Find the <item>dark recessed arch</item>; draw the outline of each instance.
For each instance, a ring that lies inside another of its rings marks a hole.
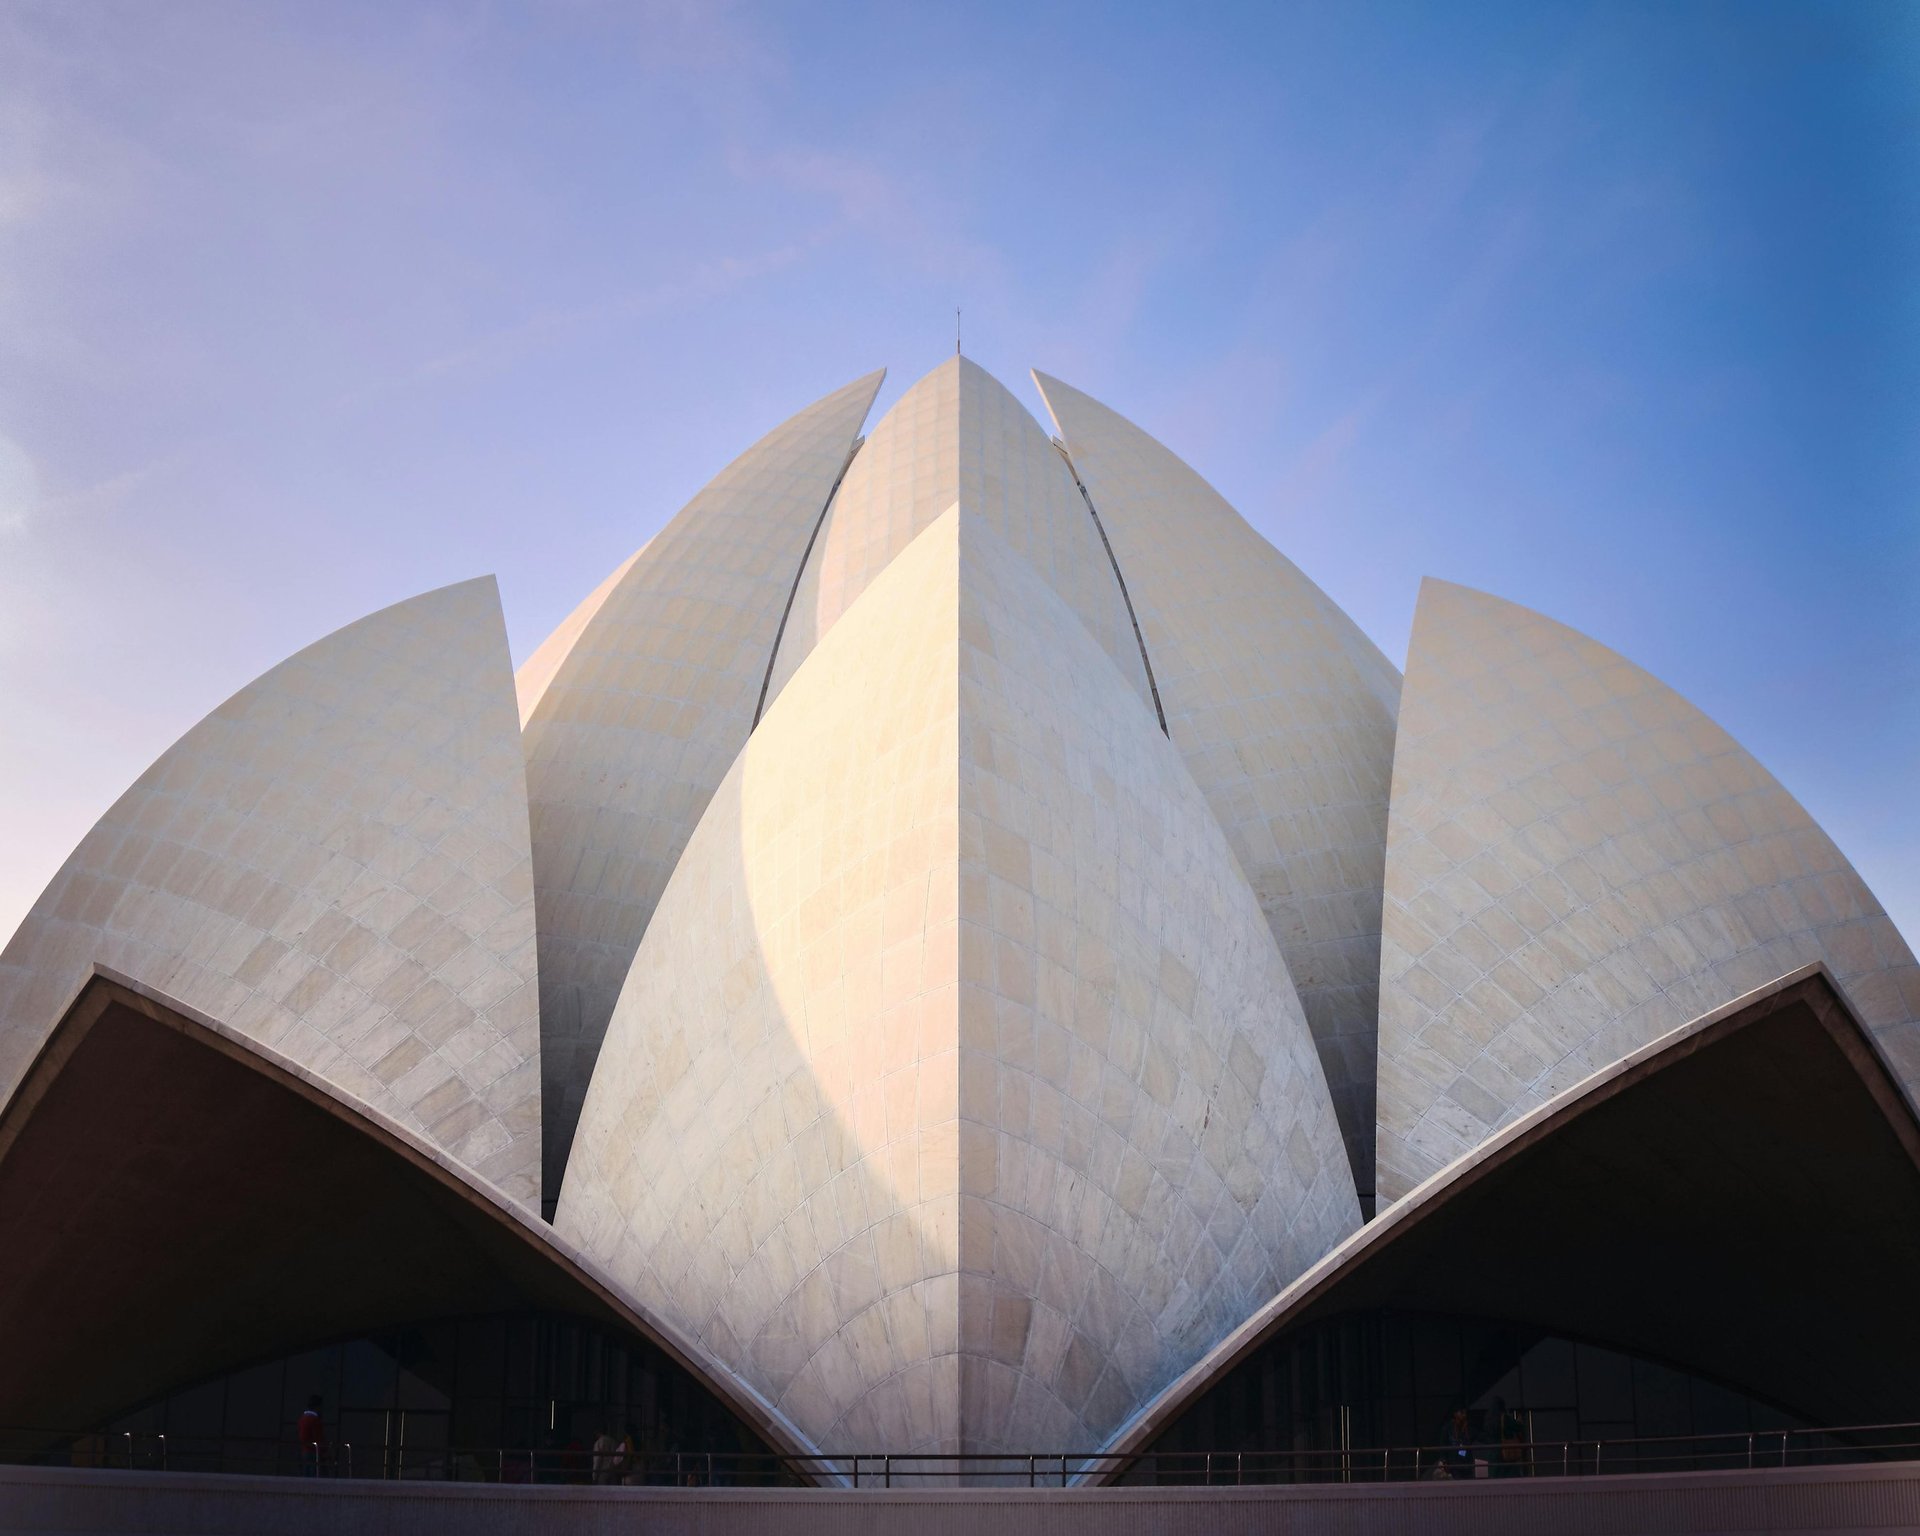
[[[1729,1385],[1819,1425],[1920,1421],[1920,1121],[1879,1051],[1822,965],[1799,970],[1649,1045],[1525,1117],[1414,1191],[1315,1266],[1202,1360],[1115,1438],[1110,1450],[1139,1451],[1156,1444],[1208,1395],[1232,1392],[1235,1372],[1258,1368],[1258,1354],[1319,1323],[1394,1310],[1486,1318],[1588,1340]]]
[[[82,1430],[175,1389],[319,1339],[349,1337],[426,1318],[536,1310],[571,1316],[646,1340],[692,1376],[754,1438],[783,1453],[812,1451],[767,1405],[665,1325],[643,1313],[532,1217],[399,1128],[253,1043],[125,978],[100,971],[83,987],[0,1115],[0,1419],[0,1432],[22,1449],[35,1441],[21,1430]]]

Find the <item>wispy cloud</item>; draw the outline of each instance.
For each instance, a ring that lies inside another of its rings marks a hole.
[[[952,194],[927,178],[903,175],[870,158],[816,148],[784,148],[758,153],[735,145],[728,153],[727,164],[735,178],[747,184],[767,184],[827,205],[841,234],[866,240],[890,257],[907,261],[915,275],[960,282],[976,293],[1002,285],[1007,265],[999,246],[970,234],[965,209]]]
[[[35,519],[40,507],[39,480],[37,468],[24,449],[9,437],[0,435],[0,536],[19,534],[26,530]]]
[[[160,482],[189,469],[222,440],[218,434],[195,438],[138,465],[39,501],[35,515],[26,526],[42,526],[84,517],[103,517],[118,513]]]
[[[831,238],[826,231],[761,252],[740,256],[725,255],[701,261],[687,275],[637,291],[616,294],[581,305],[545,309],[401,371],[334,397],[324,409],[335,412],[351,411],[382,397],[442,380],[503,368],[543,350],[567,345],[597,331],[720,299],[801,263]]]

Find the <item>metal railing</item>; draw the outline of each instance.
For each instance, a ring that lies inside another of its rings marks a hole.
[[[542,1448],[433,1446],[341,1442],[305,1450],[288,1440],[134,1432],[88,1433],[0,1427],[0,1463],[119,1469],[525,1484],[706,1487],[843,1485],[862,1489],[952,1485],[1054,1488],[1101,1482],[1173,1486],[1369,1483],[1767,1468],[1920,1460],[1920,1424],[1905,1423],[1673,1436],[1298,1450],[979,1453],[858,1453],[806,1456],[767,1452],[640,1451],[607,1453],[576,1445]]]

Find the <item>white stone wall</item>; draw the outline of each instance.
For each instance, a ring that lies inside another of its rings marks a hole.
[[[1001,384],[969,360],[955,356],[918,381],[881,420],[848,473],[805,570],[775,666],[771,696],[776,696],[827,632],[906,545],[956,502],[985,519],[1054,587],[1145,703],[1149,696],[1144,667],[1112,566],[1072,477],[1034,419]]]
[[[1526,608],[1432,579],[1423,585],[1411,641],[1393,782],[1382,953],[1378,1156],[1382,1197],[1395,1198],[1531,1107],[1660,1035],[1816,958],[1826,962],[1910,1089],[1920,1084],[1920,979],[1911,951],[1837,848],[1790,795],[1719,727],[1658,681],[1606,648]]]
[[[0,1099],[4,1099],[95,962],[152,986],[291,1058],[351,1096],[414,1129],[524,1203],[537,1198],[540,1116],[534,926],[525,789],[512,677],[495,583],[488,577],[424,595],[360,620],[298,653],[234,695],[159,758],[86,835],[0,956]]]
[[[951,550],[930,539],[914,547],[829,637],[766,716],[714,795],[656,911],[611,1021],[581,1119],[555,1225],[641,1300],[731,1364],[816,1443],[954,1449],[957,1430],[958,1065],[954,1023],[958,968],[957,595]]]
[[[618,588],[634,565],[645,553],[648,545],[642,545],[571,611],[558,627],[541,643],[516,672],[515,685],[522,727],[527,725],[577,641],[608,599]]]
[[[637,955],[589,1093],[556,1225],[635,1293],[731,1363],[821,1447],[919,1451],[1095,1444],[1259,1303],[1358,1223],[1357,1203],[1319,1065],[1279,953],[1202,797],[1128,684],[1050,586],[981,519],[959,508],[939,520],[893,560],[799,670],[714,797]]]
[[[521,682],[539,926],[545,1124],[544,1194],[549,1206],[558,1192],[575,1123],[610,1012],[656,902],[714,789],[748,737],[780,621],[804,554],[884,375],[884,370],[858,379],[790,418],[724,469],[638,555],[578,609],[524,667]]]
[[[963,1423],[970,1450],[1098,1445],[1239,1322],[1359,1224],[1349,1161],[1302,1008],[1254,894],[1182,759],[1066,609],[991,530],[976,519],[960,524],[960,1232]]]
[[[1108,535],[1139,621],[1171,736],[1225,832],[1287,961],[1318,1045],[1361,1193],[1371,1196],[1381,883],[1399,680],[1396,671],[1351,620],[1178,457],[1115,412],[1038,371],[1034,375]]]

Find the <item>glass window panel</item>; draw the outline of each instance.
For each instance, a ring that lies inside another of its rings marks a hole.
[[[1497,1403],[1503,1403],[1510,1408],[1519,1407],[1523,1401],[1520,1370],[1517,1364],[1498,1378],[1482,1393],[1476,1398],[1473,1407],[1478,1410],[1489,1411],[1494,1409]]]
[[[1654,1362],[1636,1361],[1633,1368],[1634,1381],[1635,1419],[1638,1434],[1655,1437],[1687,1435],[1692,1431],[1689,1384],[1685,1376]]]
[[[1534,1441],[1540,1448],[1540,1464],[1545,1467],[1559,1451],[1559,1442],[1580,1439],[1579,1423],[1572,1408],[1560,1409],[1533,1409],[1531,1417]]]
[[[238,1372],[228,1379],[225,1419],[225,1433],[229,1440],[257,1440],[272,1442],[280,1438],[284,1381],[287,1366],[281,1361],[275,1361]]]
[[[1753,1429],[1761,1431],[1772,1431],[1801,1427],[1806,1421],[1799,1417],[1757,1400],[1748,1400],[1750,1423]]]
[[[659,1374],[636,1353],[630,1366],[629,1389],[629,1412],[636,1428],[656,1422],[659,1414]]]
[[[1536,1409],[1573,1409],[1577,1402],[1577,1391],[1574,1347],[1568,1340],[1550,1337],[1539,1341],[1526,1351],[1521,1363],[1526,1404]]]
[[[457,1395],[496,1398],[506,1393],[506,1373],[507,1327],[504,1318],[492,1317],[460,1319],[457,1332],[458,1359],[456,1381]]]
[[[1636,1440],[1633,1421],[1586,1420],[1582,1419],[1579,1438],[1589,1443],[1587,1451],[1590,1466],[1594,1454],[1592,1446],[1594,1442],[1622,1441],[1629,1442]],[[1632,1445],[1620,1445],[1609,1447],[1602,1444],[1600,1470],[1605,1472],[1609,1457],[1616,1463],[1616,1470],[1630,1470],[1639,1448]]]
[[[196,1455],[211,1469],[291,1472],[296,1462],[296,1423],[310,1396],[321,1396],[332,1460],[343,1460],[350,1444],[357,1476],[421,1476],[412,1456],[399,1460],[401,1413],[407,1414],[406,1444],[430,1455],[438,1476],[448,1475],[454,1451],[499,1475],[501,1446],[549,1449],[557,1481],[569,1474],[569,1446],[587,1447],[602,1426],[626,1427],[663,1445],[694,1451],[762,1448],[703,1386],[641,1340],[615,1336],[579,1319],[522,1314],[424,1323],[259,1364],[120,1417],[110,1428],[142,1430],[132,1448],[135,1466],[160,1466],[158,1432],[169,1431],[169,1466],[185,1470]],[[1223,1428],[1258,1436],[1268,1409],[1258,1383],[1235,1381]],[[84,1450],[87,1457],[123,1464],[129,1451],[123,1439],[105,1431]],[[1357,1357],[1347,1382],[1336,1369],[1323,1374],[1342,1391],[1370,1391]],[[1281,1433],[1298,1418],[1282,1400]],[[515,1395],[504,1390],[515,1377],[532,1390]],[[669,1406],[649,1421],[641,1407]]]
[[[1447,1425],[1452,1410],[1457,1404],[1456,1397],[1449,1395],[1423,1395],[1414,1399],[1417,1444],[1426,1445],[1439,1445],[1445,1442]]]
[[[399,1477],[444,1479],[447,1475],[451,1417],[449,1413],[402,1409],[395,1413],[395,1475]]]
[[[285,1363],[280,1421],[274,1430],[277,1436],[292,1441],[298,1418],[312,1395],[322,1395],[324,1419],[330,1433],[334,1430],[338,1410],[341,1406],[340,1389],[343,1346],[334,1345],[307,1351],[289,1357]]]
[[[166,1399],[146,1405],[113,1419],[107,1427],[108,1434],[119,1434],[130,1431],[137,1435],[164,1431],[165,1425]]]
[[[226,1383],[223,1378],[176,1393],[168,1403],[166,1418],[166,1441],[163,1460],[170,1470],[205,1470],[217,1464],[223,1436]]]
[[[1412,1367],[1412,1346],[1407,1319],[1399,1313],[1388,1313],[1383,1316],[1380,1333],[1384,1391],[1391,1397],[1411,1397],[1415,1390]]]
[[[1415,1381],[1418,1393],[1423,1396],[1442,1395],[1450,1398],[1458,1395],[1462,1387],[1459,1337],[1457,1328],[1451,1319],[1425,1317],[1414,1320],[1412,1327]]]
[[[468,1398],[463,1396],[456,1399],[452,1429],[453,1442],[456,1446],[478,1452],[489,1451],[508,1443],[504,1431],[503,1404],[498,1398]]]
[[[584,1330],[570,1319],[556,1319],[554,1331],[554,1376],[548,1395],[561,1400],[577,1399],[585,1395],[584,1348]]]
[[[509,1397],[530,1398],[536,1395],[534,1362],[536,1351],[535,1324],[530,1317],[518,1316],[509,1319],[506,1325],[506,1392]]]
[[[601,1403],[573,1404],[570,1410],[563,1409],[564,1425],[570,1442],[589,1447],[602,1429],[617,1426],[619,1414]]]
[[[1382,1442],[1390,1446],[1402,1446],[1418,1444],[1424,1438],[1417,1414],[1415,1401],[1409,1397],[1396,1397],[1385,1400],[1383,1417],[1384,1431]]]
[[[1693,1427],[1696,1434],[1745,1433],[1750,1427],[1749,1405],[1744,1397],[1710,1382],[1696,1379],[1692,1384]]]
[[[346,1344],[342,1358],[341,1407],[361,1410],[384,1409],[393,1405],[397,1371],[395,1355],[396,1343],[390,1336],[377,1339],[359,1339]]]
[[[391,1429],[391,1415],[385,1410],[354,1409],[341,1411],[333,1453],[343,1471],[350,1467],[352,1477],[382,1477],[390,1474],[386,1453],[387,1442]]]
[[[532,1403],[510,1403],[504,1411],[504,1444],[510,1447],[532,1447],[538,1444],[538,1431],[544,1428],[545,1404],[540,1405],[538,1418]]]
[[[455,1328],[450,1322],[403,1329],[397,1337],[398,1356],[397,1405],[404,1409],[446,1411],[450,1409],[455,1377],[457,1344]]]
[[[1628,1357],[1613,1351],[1582,1344],[1576,1347],[1576,1374],[1579,1410],[1584,1420],[1631,1424],[1634,1416],[1632,1366]]]

